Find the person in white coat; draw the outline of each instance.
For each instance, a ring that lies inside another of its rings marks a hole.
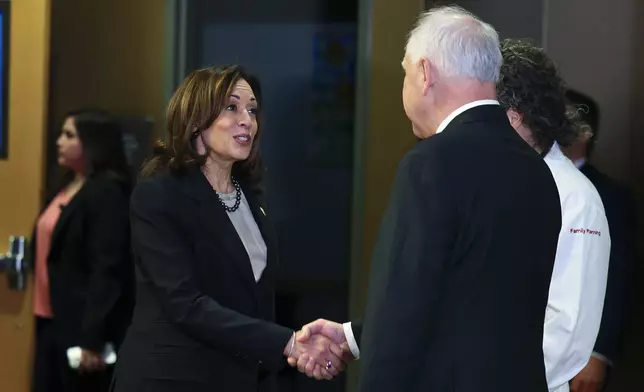
[[[560,146],[567,147],[576,138],[576,129],[566,113],[565,85],[554,63],[541,48],[520,40],[504,40],[501,45],[504,62],[501,71],[501,79],[497,89],[499,101],[506,110],[510,122],[521,137],[543,156],[551,171],[559,190],[562,212],[562,228],[560,233],[545,318],[543,347],[549,391],[566,392],[570,390],[569,383],[585,366],[589,360],[599,331],[606,288],[611,240],[607,221],[601,198],[593,185],[562,152]]]

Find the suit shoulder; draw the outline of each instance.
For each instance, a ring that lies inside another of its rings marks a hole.
[[[133,189],[131,199],[133,206],[148,206],[154,208],[161,208],[167,205],[172,204],[176,197],[179,184],[176,178],[169,173],[161,173],[156,176],[140,180]]]
[[[452,138],[446,138],[443,134],[439,134],[420,141],[404,156],[403,161],[410,164],[418,164],[430,160],[434,161],[442,159],[445,157],[445,152],[451,150],[451,146],[456,144],[456,141],[452,140]]]
[[[398,168],[398,172],[404,171],[413,175],[423,175],[429,173],[435,173],[441,171],[450,166],[442,163],[445,158],[445,153],[446,149],[442,148],[446,143],[436,136],[432,136],[419,142],[409,151],[404,155],[399,164]]]

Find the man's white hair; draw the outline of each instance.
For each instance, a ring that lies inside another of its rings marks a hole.
[[[422,14],[417,23],[409,35],[406,47],[406,55],[411,62],[416,63],[421,57],[425,57],[436,67],[440,77],[476,79],[483,82],[498,82],[502,59],[498,34],[494,28],[460,7],[452,6],[433,8]]]

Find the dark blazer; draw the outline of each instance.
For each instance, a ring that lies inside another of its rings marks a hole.
[[[496,104],[469,109],[455,118],[443,132],[419,143],[405,157],[400,164],[371,264],[371,277],[361,342],[361,392],[421,391],[496,392],[547,392],[542,348],[544,319],[558,238],[562,223],[558,192],[550,171],[542,158],[521,139],[510,125],[504,111]]]
[[[611,246],[608,279],[601,324],[594,351],[606,357],[611,361],[616,361],[619,355],[620,343],[631,298],[633,264],[636,226],[635,220],[636,214],[631,194],[627,189],[598,170],[590,164],[586,164],[580,169],[593,184],[597,190],[602,200],[609,226],[611,239]]]
[[[187,391],[250,392],[275,390],[275,374],[286,362],[283,351],[292,335],[292,330],[274,324],[274,284],[277,260],[275,240],[257,196],[242,185],[244,192],[267,247],[267,265],[259,282],[255,282],[249,257],[235,229],[211,186],[199,170],[192,170],[181,176],[164,173],[138,183],[133,193],[131,203],[132,236],[137,274],[137,300],[132,324],[120,354],[115,373],[114,390],[120,392],[159,391]]]
[[[88,178],[83,186],[66,206],[60,206],[62,211],[52,234],[48,263],[51,305],[60,344],[66,347],[78,346],[101,353],[107,341],[118,346],[122,341],[130,321],[133,304],[133,271],[129,241],[129,187],[106,173]]]

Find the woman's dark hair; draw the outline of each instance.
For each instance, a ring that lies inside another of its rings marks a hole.
[[[129,179],[129,168],[124,146],[122,129],[118,121],[105,111],[96,109],[82,109],[75,111],[69,112],[66,118],[71,118],[83,147],[85,175],[89,177],[99,173],[109,173],[123,181]]]
[[[504,39],[501,44],[503,63],[501,70],[500,80],[497,86],[497,94],[499,102],[504,109],[512,109],[523,115],[523,123],[531,130],[533,138],[538,147],[547,152],[555,141],[564,147],[568,146],[577,138],[577,129],[567,116],[566,86],[555,64],[547,55],[544,50],[527,41],[512,39]]]
[[[204,166],[208,153],[199,155],[194,144],[195,137],[212,125],[228,103],[229,96],[238,80],[245,80],[251,87],[260,107],[262,103],[261,94],[261,87],[258,80],[238,65],[222,67],[212,67],[195,70],[180,84],[169,102],[166,115],[166,144],[160,141],[155,144],[152,157],[143,165],[140,175],[141,178],[147,178],[166,170],[179,174],[189,169]],[[257,115],[258,129],[248,159],[233,163],[232,175],[238,180],[255,191],[259,191],[263,168],[261,163],[259,147],[259,138],[261,134],[261,117]]]
[[[122,130],[117,120],[105,111],[98,109],[87,108],[70,111],[64,116],[65,120],[71,119],[73,123],[83,150],[83,159],[84,175],[88,178],[100,174],[106,174],[128,186],[130,182],[130,174],[124,146]],[[74,172],[66,169],[58,182],[46,197],[51,198],[74,178]]]

